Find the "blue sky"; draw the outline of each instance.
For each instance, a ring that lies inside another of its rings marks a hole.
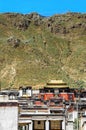
[[[36,12],[42,15],[46,16],[50,16],[54,14],[61,13],[65,13],[70,11],[71,12],[77,12],[86,13],[86,0],[0,0],[0,13],[9,12],[23,13],[26,14],[33,12]]]

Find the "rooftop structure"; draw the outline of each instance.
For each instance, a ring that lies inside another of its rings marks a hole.
[[[55,88],[67,88],[67,83],[66,83],[62,80],[52,80],[47,83],[47,87],[52,88],[52,87]]]

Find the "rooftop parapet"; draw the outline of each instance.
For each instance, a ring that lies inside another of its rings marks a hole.
[[[5,102],[9,101],[9,99],[8,95],[0,95],[0,102]]]

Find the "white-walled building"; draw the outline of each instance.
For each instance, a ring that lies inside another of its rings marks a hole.
[[[32,87],[28,86],[26,87],[20,87],[19,90],[19,97],[31,97],[32,95]]]
[[[0,130],[18,130],[18,102],[14,100],[10,101],[7,95],[0,95]]]

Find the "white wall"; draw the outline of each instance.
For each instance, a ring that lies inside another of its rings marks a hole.
[[[9,99],[8,95],[0,95],[0,102],[7,102]]]
[[[86,120],[86,117],[82,117],[80,120],[80,130],[86,130],[86,122],[85,124]]]
[[[84,130],[86,130],[86,122],[84,125]]]
[[[0,106],[0,130],[18,130],[18,107],[16,106]]]
[[[21,88],[19,91],[19,97],[22,97],[23,95],[23,90]]]
[[[73,130],[73,122],[68,122],[68,124],[66,126],[66,130]]]
[[[38,90],[32,90],[32,94],[39,94],[41,92]]]
[[[32,90],[31,89],[27,89],[26,92],[27,97],[28,96],[32,96]]]

